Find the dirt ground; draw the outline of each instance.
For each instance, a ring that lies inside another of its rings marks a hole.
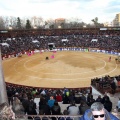
[[[35,54],[31,56],[23,55],[22,57],[16,58],[12,58],[5,60],[3,60],[3,64],[4,76],[6,82],[8,82],[23,85],[39,87],[60,88],[66,87],[68,88],[89,87],[91,82],[91,79],[97,77],[101,77],[107,75],[113,76],[118,75],[120,74],[120,64],[116,64],[115,58],[118,56],[115,56],[101,53],[83,52],[77,52],[71,51],[73,52],[65,51],[59,52],[61,51],[55,53],[51,52],[45,52],[41,54],[39,53],[35,53]],[[110,56],[112,57],[111,62],[108,61]],[[46,58],[47,57],[50,59],[46,60]],[[51,56],[55,56],[52,59]]]

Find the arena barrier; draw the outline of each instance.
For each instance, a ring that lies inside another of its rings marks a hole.
[[[36,119],[34,118],[42,120],[44,119],[45,120],[52,120],[53,117],[57,119],[56,120],[62,119],[60,120],[66,120],[70,119],[73,120],[77,120],[75,119],[79,120],[82,115],[75,116],[67,115],[16,115],[15,118],[15,120],[28,120],[28,118],[29,116],[29,119],[34,120]],[[120,118],[120,114],[118,112],[116,113],[117,112],[112,112],[112,115],[113,113],[116,117]],[[8,120],[9,120],[9,119],[8,118]]]
[[[100,50],[96,48],[59,48],[58,51],[75,51],[88,52],[93,52],[102,53],[116,55],[120,55],[120,53],[118,52],[108,51],[104,50]]]
[[[109,51],[105,50],[100,50],[97,48],[84,48],[70,47],[66,48],[60,47],[61,48],[57,48],[55,49],[56,53],[58,51],[70,51],[85,52],[94,52],[108,54],[113,55],[120,56],[120,53],[118,52]],[[51,50],[45,49],[41,49],[43,50],[36,50],[28,52],[27,51],[21,54],[22,55],[23,54],[27,54],[25,55],[31,56],[35,54],[36,53],[41,53],[48,52]],[[2,56],[2,60],[4,60],[10,58],[16,57],[19,55],[17,54],[9,54],[11,55]],[[54,52],[54,51],[50,51],[52,52]]]

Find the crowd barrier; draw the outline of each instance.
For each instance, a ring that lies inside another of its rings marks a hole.
[[[9,86],[17,87],[30,88],[43,89],[57,90],[64,90],[66,88],[52,88],[48,87],[50,88],[46,87],[37,87],[24,85],[20,85],[12,83],[6,82],[6,85]],[[84,91],[89,90],[90,93],[92,93],[92,87],[82,87],[78,88],[67,88],[69,89],[76,90],[80,90]]]
[[[20,53],[3,56],[2,55],[2,60],[4,60],[8,58],[19,57],[19,54],[20,54],[20,58],[22,55],[23,54],[25,54],[29,56],[33,55],[34,54],[39,52],[40,53],[51,51],[51,52],[62,51],[75,51],[86,52],[90,52],[103,53],[113,55],[120,56],[120,52],[114,52],[112,49],[111,51],[105,50],[101,50],[97,48],[83,48],[71,47],[65,48],[62,47],[58,48],[51,50],[46,49],[38,50],[31,51],[27,52],[29,51],[22,52],[22,53],[21,55]]]
[[[16,115],[15,118],[15,120],[29,120],[28,118],[29,116],[30,120],[53,120],[52,119],[53,117],[57,119],[55,120],[61,120],[59,119],[64,120],[77,120],[75,119],[79,120],[82,115],[73,116],[71,115]],[[114,112],[111,114],[113,114],[117,117],[120,118],[120,114],[117,112],[118,113]],[[9,120],[9,119],[10,118],[6,119]]]
[[[56,50],[59,51],[76,51],[89,52],[93,52],[102,53],[116,55],[120,55],[120,53],[118,52],[109,51],[105,50],[100,50],[96,48],[60,48]]]

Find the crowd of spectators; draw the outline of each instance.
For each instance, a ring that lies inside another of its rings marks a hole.
[[[5,45],[3,46],[2,47],[2,56],[7,56],[13,54],[15,55],[20,52],[25,53],[25,51],[31,51],[36,49],[40,50],[41,49],[48,49],[48,43],[54,43],[57,49],[58,48],[62,47],[63,48],[72,47],[89,48],[96,48],[110,51],[119,52],[120,52],[120,41],[119,32],[117,31],[100,31],[93,32],[89,30],[87,31],[79,31],[73,32],[75,31],[65,33],[63,34],[51,33],[50,35],[44,34],[24,34],[20,34],[12,37],[8,36],[0,37],[0,43],[5,43],[9,44],[9,47]],[[62,39],[67,39],[69,40],[65,42],[65,40],[63,43]],[[92,39],[97,39],[97,41],[92,41]],[[34,40],[39,41],[37,42],[33,42]]]
[[[120,75],[111,77],[109,75],[105,75],[107,76],[99,78],[98,77],[91,79],[91,86],[92,84],[95,88],[96,86],[96,89],[101,90],[99,89],[104,90],[104,93],[106,89],[104,88],[106,88],[111,91],[108,92],[112,92],[110,93],[115,94],[118,87],[119,90],[120,86]]]
[[[103,98],[100,94],[95,100],[91,92],[91,88],[77,89],[70,89],[66,88],[60,89],[54,89],[40,88],[28,87],[10,84],[7,84],[7,92],[9,103],[11,106],[12,104],[12,108],[16,115],[20,115],[19,114],[23,115],[27,114],[28,115],[69,115],[82,115],[84,114],[86,110],[90,109],[91,105],[96,102],[101,102],[104,106],[105,109],[109,112],[113,111],[112,110],[112,103],[108,95],[106,94],[104,94]],[[63,112],[59,103],[64,104],[68,104],[68,105]],[[35,120],[39,120],[37,116],[35,119]],[[54,116],[53,118],[52,116],[52,120],[55,120]],[[29,116],[28,119],[31,119],[31,117]],[[117,106],[117,103],[116,104]]]

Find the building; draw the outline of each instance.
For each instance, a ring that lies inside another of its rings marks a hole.
[[[56,28],[64,28],[65,20],[64,18],[58,18],[54,20],[56,21],[55,22]]]
[[[120,13],[116,14],[116,15],[113,21],[113,26],[118,27],[120,26]]]
[[[104,27],[111,27],[112,25],[112,23],[107,22],[103,23],[104,25]]]

